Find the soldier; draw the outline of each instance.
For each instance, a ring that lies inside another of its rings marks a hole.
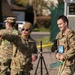
[[[58,75],[73,75],[74,74],[75,66],[75,35],[72,30],[68,27],[68,20],[66,16],[62,15],[58,17],[57,22],[58,26],[60,30],[60,31],[57,35],[56,37],[57,41],[57,47],[56,58],[63,63],[62,64],[61,66],[60,66]],[[62,49],[59,49],[60,46]]]
[[[9,69],[7,68],[10,68],[10,64],[12,56],[13,50],[13,44],[10,42],[6,40],[4,40],[0,38],[0,75],[6,75],[7,74]],[[18,31],[13,28],[15,24],[15,18],[13,17],[7,17],[5,21],[4,20],[5,24],[5,28],[7,29],[4,29],[0,30],[0,33],[3,34],[7,33],[10,34],[18,34]]]
[[[37,58],[37,52],[36,43],[30,36],[30,34],[32,30],[32,24],[28,22],[26,22],[23,27],[21,31],[21,35],[13,35],[7,34],[3,35],[3,37],[1,38],[5,39],[9,40],[9,41],[14,43],[16,47],[16,50],[14,54],[13,55],[12,61],[11,64],[11,75],[30,75],[30,71],[32,68],[32,63],[30,62],[35,62],[35,61]]]

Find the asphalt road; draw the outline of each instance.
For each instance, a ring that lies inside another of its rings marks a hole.
[[[45,36],[50,36],[50,33],[48,32],[33,32],[32,31],[31,36],[35,41],[37,38],[43,38]]]
[[[36,62],[33,62],[33,70],[31,70],[31,75],[35,75],[35,71],[36,73],[36,75],[42,75],[40,74],[44,75],[57,75],[58,73],[58,67],[54,68],[50,68],[50,64],[57,61],[55,58],[55,54],[53,53],[48,52],[50,51],[44,50],[42,57],[43,55],[43,59],[41,59],[40,55],[41,56],[39,52],[38,54],[38,58]],[[42,67],[41,66],[41,60],[42,60]],[[38,64],[38,68],[36,68],[37,66]],[[42,69],[42,70],[41,72],[41,67]],[[40,62],[39,60],[40,58]],[[44,58],[44,62],[43,60]],[[38,63],[39,61],[39,65]],[[45,65],[44,63],[45,61]],[[45,66],[46,64],[46,68]],[[47,67],[47,71],[46,69]],[[47,74],[47,73],[48,73],[49,74]]]

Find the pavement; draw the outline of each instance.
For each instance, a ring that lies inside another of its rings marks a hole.
[[[30,34],[50,34],[50,32],[33,32]]]
[[[33,63],[33,70],[31,70],[31,75],[54,75],[58,73],[58,67],[55,68],[50,68],[50,64],[57,61],[55,57],[55,54],[50,52],[50,49],[47,49],[47,48],[42,48],[42,56],[43,56],[43,59],[40,58],[41,54],[40,54],[40,49],[38,49],[38,59],[35,62],[32,62]],[[50,34],[50,32],[33,32],[31,33],[31,36],[32,34],[36,34],[37,37],[37,34]],[[41,60],[42,60],[42,67],[41,67]],[[35,70],[36,70],[36,74],[35,74]],[[36,69],[37,66],[39,67]],[[41,68],[42,68],[42,71],[41,71]],[[38,64],[38,62],[40,63]],[[46,63],[44,64],[44,62]],[[45,67],[46,64],[46,67]],[[47,67],[47,70],[46,70]],[[48,74],[47,74],[48,71]],[[40,60],[39,59],[40,59]],[[44,59],[44,60],[43,60]]]
[[[42,74],[42,75],[55,75],[56,74],[57,75],[58,74],[58,67],[55,68],[50,68],[50,64],[57,61],[55,58],[55,54],[50,52],[50,50],[44,49],[42,50],[42,56],[43,56],[43,59],[40,58],[41,55],[40,55],[40,50],[38,50],[38,59],[36,60],[36,62],[32,62],[33,63],[33,70],[31,70],[31,75],[41,75]],[[41,60],[42,60],[42,67],[41,67]],[[37,65],[38,64],[38,68],[36,69]],[[35,74],[35,70],[36,70],[36,74]],[[41,68],[42,68],[42,71],[41,71]],[[39,59],[40,59],[40,62]],[[46,68],[47,68],[47,71]],[[39,64],[38,63],[39,62]],[[45,64],[44,63],[45,62]],[[46,65],[46,67],[45,66]],[[44,60],[43,59],[44,59]],[[42,73],[41,73],[42,72]],[[47,73],[48,72],[48,73]]]

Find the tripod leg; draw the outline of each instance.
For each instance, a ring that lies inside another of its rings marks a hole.
[[[34,75],[37,75],[37,71],[39,64],[41,58],[39,56],[39,58],[36,68]]]
[[[42,57],[44,64],[46,71],[47,72],[46,75],[49,75],[46,65],[44,58]]]
[[[43,75],[43,71],[42,66],[43,68],[42,63],[42,59],[43,57],[41,55],[40,59],[41,57],[41,61],[40,64],[41,62],[40,68],[41,66],[41,75]]]

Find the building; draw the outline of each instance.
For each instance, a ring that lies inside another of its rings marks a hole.
[[[64,0],[65,5],[64,6],[64,16],[65,14],[68,18],[69,22],[69,28],[73,30],[75,30],[75,0]]]
[[[4,21],[6,17],[16,17],[16,20],[19,21],[28,21],[32,23],[33,23],[33,18],[34,16],[32,7],[28,5],[24,7],[19,6],[15,5],[14,5],[12,0],[2,0],[2,15],[3,21]]]

